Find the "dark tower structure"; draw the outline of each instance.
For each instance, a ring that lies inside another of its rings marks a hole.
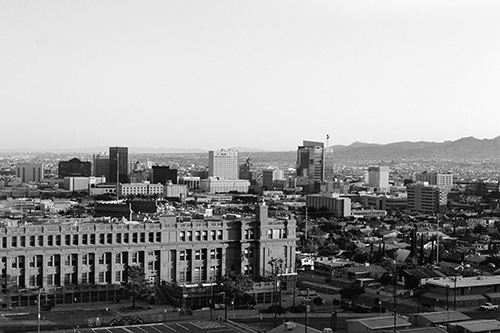
[[[177,184],[177,169],[171,169],[170,166],[152,166],[151,175],[151,183],[156,184],[156,183],[160,183],[164,185],[170,181],[174,184]]]
[[[109,147],[109,182],[113,183],[117,182],[124,183],[128,183],[128,147]]]

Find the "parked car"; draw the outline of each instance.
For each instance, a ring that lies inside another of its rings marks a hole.
[[[498,309],[498,305],[494,304],[487,302],[489,303],[485,303],[480,306],[480,310],[487,311],[499,310]]]

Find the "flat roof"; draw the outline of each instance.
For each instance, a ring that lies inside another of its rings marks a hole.
[[[416,328],[399,330],[400,333],[446,333],[447,331],[439,327],[422,327],[420,328]]]
[[[437,286],[445,288],[454,288],[475,287],[493,285],[500,285],[500,276],[478,276],[476,277],[457,277],[455,282],[455,277],[451,277],[447,279],[435,280],[429,280],[425,283]]]
[[[451,322],[458,321],[463,321],[472,319],[468,316],[458,311],[441,311],[437,312],[429,312],[413,314],[416,316],[419,316],[424,318],[433,323]]]
[[[457,326],[459,326],[466,330],[470,332],[485,332],[489,331],[498,330],[500,329],[500,321],[496,320],[497,319],[494,319],[490,320],[474,320],[462,322],[450,323],[450,325]]]
[[[375,317],[359,319],[355,319],[347,320],[347,322],[352,322],[356,321],[362,323],[367,327],[373,330],[380,329],[391,328],[395,326],[398,327],[404,327],[412,325],[409,321],[400,317],[396,317],[396,325],[394,325],[394,316],[385,316],[383,317]]]

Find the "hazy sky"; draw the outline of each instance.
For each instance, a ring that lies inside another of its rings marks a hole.
[[[329,144],[350,144],[355,141],[382,143],[401,141],[445,141],[467,136],[490,139],[500,135],[500,1],[421,0],[363,1],[265,0],[139,1],[1,0],[0,8],[0,148],[30,147],[47,149],[102,146],[161,147],[215,149],[239,146],[272,150],[294,150],[304,139],[322,141],[329,134]]]

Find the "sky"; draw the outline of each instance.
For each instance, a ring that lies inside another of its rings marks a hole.
[[[490,139],[500,136],[500,1],[426,0],[342,0],[273,0],[226,1],[212,0],[145,1],[107,0],[2,0],[0,7],[0,149],[32,148],[45,150],[105,146],[156,147],[212,149],[241,147],[271,150],[293,150],[305,140],[324,141],[330,136],[328,144],[348,145],[356,141],[381,144],[404,141],[446,141],[468,136]]]

